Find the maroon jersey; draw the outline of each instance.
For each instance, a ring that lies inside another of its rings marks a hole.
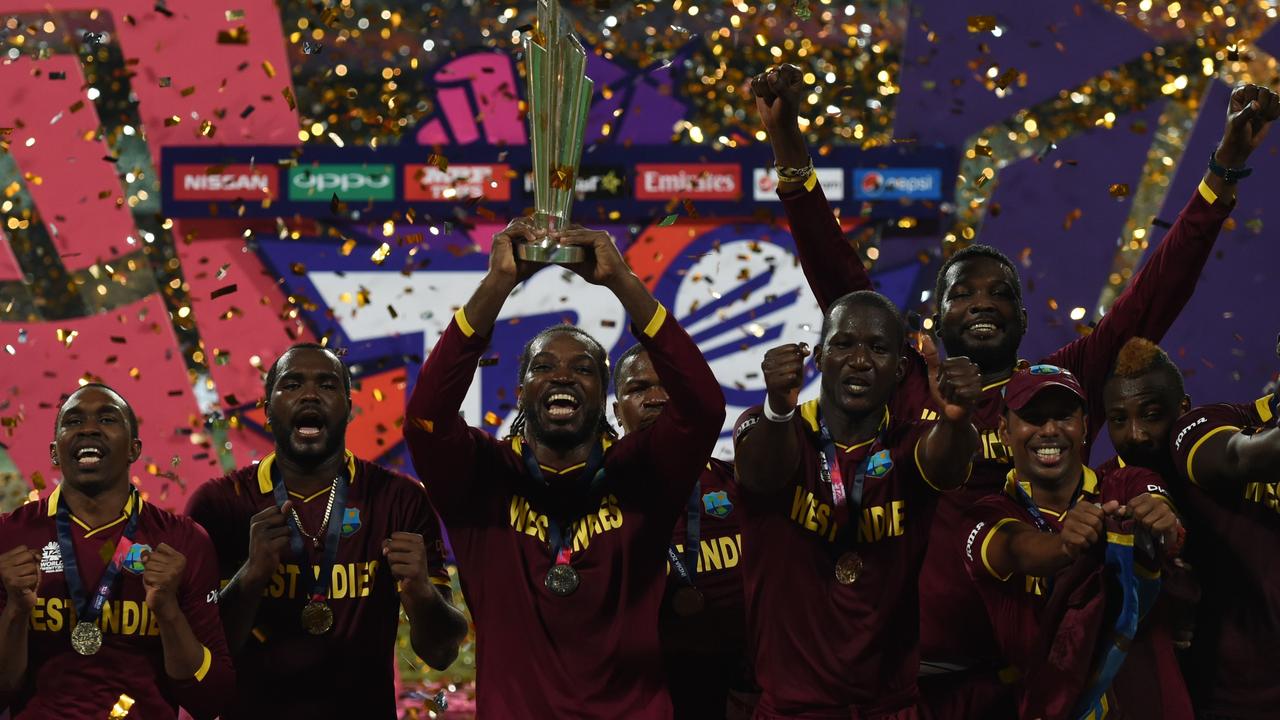
[[[1001,575],[992,568],[986,554],[990,540],[1000,528],[1012,523],[1023,523],[1035,529],[1037,520],[1020,495],[1032,496],[1030,484],[1017,481],[1015,471],[1009,471],[1003,491],[979,500],[966,512],[967,529],[951,540],[963,548],[964,567],[985,606],[1003,660],[1013,667],[1011,676],[1039,682],[1046,637],[1063,637],[1058,628],[1045,627],[1051,592],[1069,592],[1071,588],[1054,588],[1054,579],[1019,574]],[[1173,658],[1172,643],[1167,627],[1153,627],[1153,615],[1141,624],[1127,658],[1107,692],[1106,704],[1117,718],[1180,716],[1185,706],[1185,689]],[[1099,473],[1085,467],[1080,493],[1074,501],[1104,503],[1114,500],[1123,504],[1144,493],[1169,497],[1158,474],[1144,468],[1130,467]],[[1095,646],[1085,641],[1085,649],[1068,660],[1059,657],[1055,663],[1081,663],[1074,675],[1085,679],[1098,658]],[[1065,514],[1040,507],[1036,508],[1052,533],[1060,532]],[[1090,626],[1101,625],[1106,610],[1099,605]],[[1069,571],[1063,571],[1056,579],[1067,584]],[[1152,703],[1165,702],[1164,709],[1150,707]],[[1066,652],[1055,643],[1053,652]],[[1090,561],[1082,556],[1076,564]]]
[[[448,596],[448,577],[439,525],[422,485],[410,478],[347,453],[349,487],[327,603],[334,613],[334,626],[323,635],[312,635],[301,625],[300,614],[320,570],[321,554],[312,551],[299,558],[288,549],[263,595],[251,636],[236,658],[239,681],[238,702],[224,717],[303,716],[395,717],[394,671],[400,602],[396,584],[382,553],[382,543],[396,531],[422,534],[428,549],[432,582]],[[200,486],[189,500],[186,512],[207,529],[218,550],[218,568],[225,584],[248,559],[250,517],[275,503],[273,488],[273,453],[258,462]],[[329,488],[308,497],[290,493],[304,528],[320,529],[329,495]]]
[[[83,656],[71,649],[70,634],[78,619],[67,583],[55,525],[60,486],[46,499],[25,505],[0,518],[0,554],[21,545],[41,553],[38,598],[30,617],[28,668],[22,686],[10,696],[0,695],[0,709],[7,704],[16,718],[105,718],[123,693],[135,700],[130,715],[146,718],[177,718],[179,705],[196,718],[213,718],[225,707],[234,690],[234,674],[216,604],[218,585],[216,558],[209,537],[196,523],[142,501],[130,548],[96,624],[103,632],[102,648],[93,656]],[[185,556],[186,566],[179,592],[180,607],[197,639],[204,647],[204,661],[193,678],[179,681],[167,677],[158,621],[145,602],[142,555],[164,542]],[[92,596],[125,529],[135,499],[131,498],[118,519],[93,529],[71,515],[72,544],[85,592]],[[6,603],[0,588],[0,608]]]
[[[1042,360],[1073,372],[1086,390],[1090,439],[1103,427],[1105,416],[1102,389],[1117,352],[1131,337],[1143,337],[1158,343],[1191,296],[1222,225],[1233,205],[1208,199],[1202,186],[1191,198],[1159,246],[1092,333],[1070,343]],[[992,659],[991,628],[985,624],[981,602],[966,580],[953,538],[964,528],[963,512],[979,498],[998,492],[1010,467],[1008,450],[998,441],[998,419],[1005,409],[999,384],[990,386],[972,418],[981,438],[982,453],[965,488],[941,497],[920,581],[921,653],[925,659],[956,663],[974,663]],[[819,183],[810,188],[780,192],[796,243],[802,267],[820,305],[824,308],[843,294],[873,287],[857,251],[844,239]],[[895,417],[933,419],[940,412],[929,388],[926,364],[913,352],[908,372],[895,395],[892,407]]]
[[[686,584],[675,570],[668,565],[667,594],[660,616],[661,641],[669,688],[677,718],[709,718],[714,711],[723,714],[729,690],[746,686],[745,642],[745,617],[741,568],[740,498],[732,463],[712,458],[706,465],[692,499],[696,504],[700,539],[696,582],[705,602],[703,611],[684,617],[675,611],[672,601],[676,592]],[[671,543],[682,554],[687,542],[688,510],[679,515]]]
[[[824,460],[819,432],[818,400],[803,403],[791,423],[800,440],[801,460],[795,475],[778,492],[755,495],[743,488],[743,571],[748,629],[756,676],[763,690],[760,706],[765,712],[796,717],[826,717],[833,712],[879,715],[914,706],[917,701],[917,579],[938,494],[924,476],[917,459],[918,445],[929,425],[921,422],[886,423],[880,437],[851,447],[836,445],[842,476],[851,480],[863,466],[866,470],[856,541],[851,548],[839,534],[831,485],[823,479]],[[835,559],[850,548],[862,558],[864,568],[855,583],[845,586],[836,581]],[[749,409],[736,424],[735,442],[763,418],[761,405]]]
[[[606,445],[603,456],[604,490],[597,510],[566,524],[571,563],[581,581],[575,592],[557,597],[543,583],[554,562],[548,541],[548,516],[525,496],[529,480],[523,454],[529,451],[518,437],[500,441],[480,429],[468,427],[457,414],[489,340],[474,333],[461,310],[438,341],[423,366],[409,404],[404,433],[414,461],[445,524],[458,562],[461,585],[477,631],[477,710],[482,717],[667,718],[672,712],[661,663],[658,618],[664,593],[667,552],[673,528],[717,440],[724,416],[724,400],[718,383],[690,337],[661,307],[642,333],[636,332],[671,399],[654,424]],[[561,471],[541,468],[556,484],[571,483],[583,469],[579,466]]]
[[[1187,558],[1200,577],[1202,591],[1193,642],[1186,655],[1186,677],[1198,712],[1248,720],[1274,718],[1280,703],[1280,685],[1275,682],[1274,661],[1280,642],[1280,491],[1275,476],[1228,487],[1207,487],[1197,484],[1191,465],[1204,440],[1216,434],[1276,427],[1268,396],[1252,404],[1216,404],[1195,408],[1180,419],[1171,433],[1175,466],[1180,474],[1178,496],[1188,522]]]

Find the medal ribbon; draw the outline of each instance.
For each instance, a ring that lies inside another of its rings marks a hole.
[[[674,545],[668,546],[668,561],[680,579],[689,587],[696,587],[697,568],[700,558],[700,506],[701,484],[699,480],[695,485],[686,507],[687,513],[684,552],[678,552]]]
[[[132,539],[137,527],[141,501],[136,490],[131,488],[130,495],[131,511],[125,528],[117,543],[110,562],[104,570],[94,595],[91,600],[85,596],[85,588],[78,567],[78,562],[73,544],[70,511],[65,499],[60,496],[56,513],[56,527],[58,544],[63,564],[65,581],[75,606],[78,622],[95,623],[109,596],[111,587],[120,571],[125,557],[133,544]]]
[[[846,488],[843,474],[838,461],[839,454],[829,429],[822,420],[819,413],[818,421],[824,461],[820,468],[822,482],[830,485],[834,504],[833,511],[839,529],[837,533],[851,539],[841,544],[851,546],[857,544],[858,533],[860,529],[861,505],[866,476],[877,445],[884,445],[886,427],[882,424],[880,433],[872,442],[868,449],[867,458],[858,466],[851,488]],[[850,515],[854,518],[850,526]]]
[[[584,502],[589,502],[604,483],[605,475],[603,468],[603,444],[597,442],[592,449],[582,475],[578,482],[580,493],[574,493],[567,508],[562,507],[559,512],[546,512],[548,523],[548,541],[556,565],[569,563],[572,553],[572,539],[566,536],[567,524],[578,518],[590,508],[583,508]],[[529,475],[543,495],[549,487],[531,445],[526,444],[521,455]]]
[[[335,564],[348,490],[347,470],[338,477],[331,492],[335,493],[334,500],[326,532],[319,576],[314,582],[309,596],[312,601],[319,602],[326,600],[330,590],[332,569]],[[295,555],[310,559],[310,551],[304,553],[304,544],[300,531],[294,522],[290,514],[286,514],[286,521],[290,529],[290,545]],[[281,508],[288,497],[288,492],[284,482],[280,480],[273,483],[273,493],[277,506]]]

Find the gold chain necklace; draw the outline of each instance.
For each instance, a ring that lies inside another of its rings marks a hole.
[[[295,523],[301,535],[312,541],[314,547],[318,549],[321,545],[321,541],[318,534],[323,533],[329,523],[336,493],[337,484],[340,478],[335,476],[330,489],[328,500],[323,518],[316,535],[312,535],[306,531],[295,507],[291,505],[290,512]]]

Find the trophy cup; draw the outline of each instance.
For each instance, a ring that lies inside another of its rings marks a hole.
[[[585,74],[587,52],[575,36],[561,9],[559,0],[538,0],[537,27],[525,37],[523,44],[527,65],[528,113],[533,172],[535,223],[539,230],[550,232],[567,228],[594,84]],[[563,246],[545,236],[541,241],[517,244],[519,259],[541,263],[571,263],[585,261],[587,249],[576,246]]]

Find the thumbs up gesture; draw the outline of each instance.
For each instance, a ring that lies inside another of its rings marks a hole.
[[[926,334],[920,334],[919,349],[927,364],[933,396],[943,415],[947,420],[955,422],[967,422],[982,395],[982,378],[978,366],[966,357],[953,357],[942,360],[932,338]]]

